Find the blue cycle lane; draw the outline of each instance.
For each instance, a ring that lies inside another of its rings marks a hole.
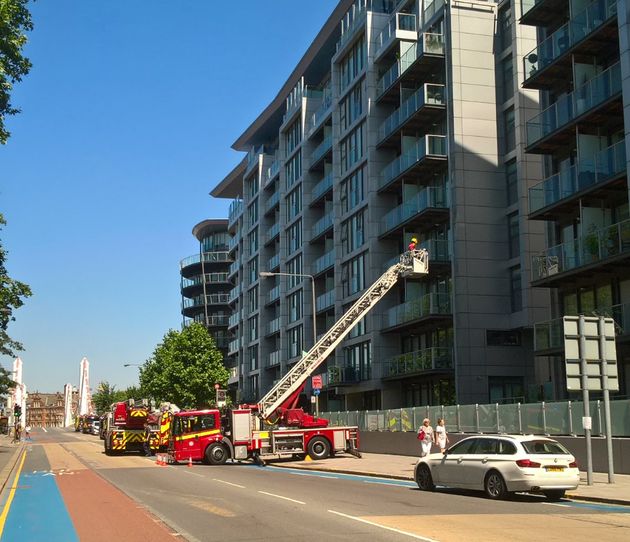
[[[29,446],[21,452],[16,473],[5,489],[0,516],[0,542],[30,541],[63,542],[78,542],[78,537],[56,481],[58,474],[51,471],[43,446]]]

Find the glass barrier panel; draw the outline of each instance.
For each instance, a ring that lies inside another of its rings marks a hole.
[[[511,434],[516,434],[520,433],[519,420],[519,404],[504,404],[499,406],[499,432]]]

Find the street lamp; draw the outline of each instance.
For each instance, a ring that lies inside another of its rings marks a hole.
[[[277,276],[299,277],[308,278],[311,280],[312,290],[312,315],[313,337],[313,345],[315,345],[317,341],[316,328],[316,308],[315,285],[314,278],[311,274],[289,273],[277,272],[261,271],[258,275],[262,278]]]

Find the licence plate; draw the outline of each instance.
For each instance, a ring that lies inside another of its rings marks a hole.
[[[562,472],[564,471],[564,467],[558,466],[548,466],[544,469],[548,472]]]

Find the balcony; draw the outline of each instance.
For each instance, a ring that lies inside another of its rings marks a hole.
[[[444,63],[444,41],[443,34],[423,33],[415,43],[392,64],[377,82],[376,95],[377,101],[383,100],[398,101],[400,88],[395,84],[404,79],[423,80]]]
[[[271,304],[275,302],[280,299],[280,286],[278,285],[274,287],[268,292],[267,299],[267,304]]]
[[[525,25],[536,26],[549,26],[549,24],[556,20],[568,11],[568,4],[566,0],[521,0],[521,16],[520,23]]]
[[[221,263],[227,263],[233,261],[228,252],[224,251],[219,252],[205,252],[201,254],[196,254],[183,259],[180,262],[180,270],[190,266],[200,264],[203,262],[204,264]]]
[[[607,57],[611,56],[614,50],[607,51],[617,43],[616,6],[616,0],[595,0],[526,55],[523,60],[526,77],[522,87],[538,89],[550,88],[557,84],[565,85],[572,74],[572,54]],[[603,54],[608,51],[611,55]]]
[[[542,112],[527,123],[527,145],[526,152],[535,153],[551,153],[559,148],[565,148],[575,138],[576,126],[581,133],[599,134],[602,128],[606,127],[608,131],[613,131],[613,126],[623,126],[623,114],[621,98],[621,80],[620,63],[616,63],[606,70],[569,94],[563,97]]]
[[[238,312],[231,315],[230,316],[228,322],[228,327],[231,328],[238,326],[242,318],[242,313]]]
[[[381,124],[378,134],[377,146],[382,145],[388,141],[391,136],[398,135],[398,131],[403,128],[416,132],[426,132],[444,113],[446,104],[445,85],[426,83],[402,103],[401,107],[395,111]]]
[[[233,276],[238,272],[240,265],[239,261],[234,261],[230,266],[229,268],[228,277],[232,277]]]
[[[266,202],[265,205],[265,214],[268,214],[272,211],[278,206],[280,199],[280,195],[279,191],[275,191],[269,198]]]
[[[234,384],[238,384],[239,378],[239,374],[238,367],[231,367],[229,370],[228,385]],[[229,347],[228,345],[228,349],[229,351]]]
[[[269,167],[265,170],[264,179],[264,184],[265,186],[271,181],[279,174],[280,168],[280,161],[276,158]]]
[[[311,163],[309,169],[311,170],[315,169],[322,159],[326,157],[328,153],[332,151],[332,135],[329,135],[324,138],[324,140],[316,147],[311,156]]]
[[[322,102],[318,108],[311,117],[309,130],[307,137],[311,137],[319,128],[325,119],[327,119],[332,112],[332,93],[330,88],[325,88],[322,94]]]
[[[200,275],[190,278],[182,278],[182,290],[193,286],[201,286],[205,283],[206,284],[224,284],[229,283],[228,273],[206,273],[204,276]]]
[[[529,219],[536,219],[551,220],[565,212],[570,212],[575,209],[577,199],[587,196],[598,199],[604,199],[607,195],[614,198],[627,192],[626,183],[626,159],[625,140],[621,140],[615,144],[599,152],[589,159],[579,160],[576,165],[553,175],[529,189]]]
[[[279,332],[281,328],[281,319],[282,318],[278,317],[269,322],[267,325],[266,334],[268,336]]]
[[[321,295],[316,298],[316,311],[321,312],[329,309],[334,308],[335,302],[335,290],[333,289]]]
[[[333,387],[346,386],[356,384],[363,380],[369,380],[369,369],[364,369],[363,375],[359,368],[348,366],[341,367],[339,366],[328,367],[327,377],[328,387],[335,386]]]
[[[333,175],[332,171],[328,174],[320,181],[314,186],[311,192],[311,205],[318,201],[332,189],[333,185]]]
[[[378,61],[381,56],[386,52],[399,40],[415,41],[417,38],[417,26],[415,14],[397,12],[393,14],[385,28],[380,32],[376,39],[375,54],[375,60]]]
[[[564,350],[564,339],[563,318],[559,318],[534,324],[534,350],[537,355],[547,355],[560,352]],[[617,340],[628,340],[630,337],[630,303],[625,303],[597,309],[586,316],[600,316],[611,317],[615,321],[616,335]]]
[[[260,164],[260,158],[264,153],[264,146],[261,146],[257,148],[253,147],[250,150],[247,155],[247,159],[246,168],[244,174],[246,177],[254,168]]]
[[[204,296],[198,296],[194,298],[186,299],[183,300],[183,308],[185,309],[197,307],[202,307],[205,305],[227,305],[229,301],[230,294],[209,294],[205,296],[205,304],[204,301]]]
[[[311,235],[311,241],[315,240],[333,227],[333,213],[329,212],[321,218],[312,226]]]
[[[316,259],[313,265],[313,275],[321,274],[334,266],[335,260],[335,251],[331,250],[318,259]]]
[[[269,259],[267,263],[267,269],[268,271],[272,271],[279,267],[280,263],[280,255],[281,254],[277,253]]]
[[[383,327],[389,331],[393,331],[410,324],[414,324],[436,318],[442,320],[446,320],[451,318],[451,307],[450,294],[438,293],[430,293],[423,296],[419,299],[415,299],[393,307],[386,312],[383,318]]]
[[[231,202],[229,209],[228,220],[228,229],[232,229],[238,219],[242,216],[243,212],[243,199],[236,199]]]
[[[242,291],[242,287],[239,285],[232,289],[229,294],[229,298],[228,300],[230,304],[234,303],[240,296],[240,295]]]
[[[234,340],[229,343],[228,348],[228,353],[229,355],[238,353],[240,349],[242,343],[242,339],[239,338]]]
[[[271,352],[269,355],[267,367],[275,367],[279,365],[280,365],[281,359],[281,351],[279,350],[277,351]]]
[[[430,268],[437,265],[450,264],[451,258],[451,253],[449,241],[445,239],[430,239],[419,243],[417,248],[427,250],[430,262]]]
[[[280,229],[280,224],[279,222],[275,222],[268,231],[265,238],[265,244],[269,244],[270,243],[279,235]]]
[[[341,25],[341,36],[336,45],[336,53],[343,49],[358,32],[359,29],[362,28],[366,20],[367,6],[358,4],[353,4],[350,10],[346,14],[342,20]]]
[[[539,255],[532,258],[532,286],[554,287],[566,280],[567,275],[572,275],[575,279],[579,275],[591,276],[595,267],[597,272],[604,271],[608,268],[618,268],[621,261],[626,260],[630,255],[630,219],[601,229],[591,231],[587,234],[568,242],[551,247]],[[627,269],[627,262],[623,263],[622,268]]]
[[[383,371],[382,378],[399,378],[429,372],[437,372],[452,371],[453,367],[453,357],[451,348],[439,347],[432,347],[399,355],[387,360],[383,362]]]
[[[427,134],[419,139],[412,147],[404,152],[389,164],[381,171],[379,183],[379,192],[391,188],[393,183],[400,179],[403,174],[411,180],[419,179],[426,176],[428,172],[446,165],[447,155],[447,143],[446,136],[440,135]]]
[[[447,191],[444,187],[426,187],[418,193],[409,201],[405,202],[386,214],[382,222],[380,238],[396,233],[400,229],[413,223],[419,229],[426,227],[432,227],[436,221],[443,221],[448,218],[449,202]]]

